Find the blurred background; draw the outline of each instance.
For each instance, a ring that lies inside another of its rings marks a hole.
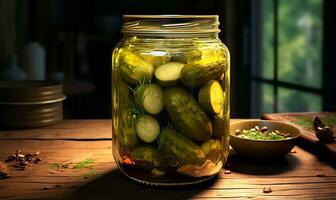
[[[335,35],[336,3],[332,0],[206,0],[202,1],[180,0],[159,1],[155,0],[70,0],[0,0],[0,80],[21,80],[28,79],[55,80],[63,82],[65,92],[69,98],[64,102],[65,118],[111,118],[111,52],[122,36],[120,30],[123,14],[216,14],[220,16],[221,28],[220,38],[227,45],[231,52],[231,117],[260,117],[262,113],[313,111],[336,111],[336,42]]]

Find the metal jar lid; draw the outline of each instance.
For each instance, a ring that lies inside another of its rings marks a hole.
[[[0,81],[0,104],[11,105],[32,105],[53,103],[62,101],[67,97],[63,93],[63,87],[61,83],[54,82],[38,81]]]

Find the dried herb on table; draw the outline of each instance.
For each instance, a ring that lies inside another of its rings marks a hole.
[[[90,158],[88,158],[84,160],[75,164],[73,167],[75,169],[89,168],[93,168],[92,167],[94,163],[94,160]]]
[[[264,187],[263,189],[263,193],[271,193],[272,191],[271,187]]]
[[[327,176],[323,173],[318,173],[317,172],[316,177],[325,177]]]
[[[56,170],[61,171],[64,169],[65,169],[69,168],[69,164],[72,164],[70,163],[51,163],[50,165],[49,163],[49,168]]]
[[[82,178],[85,178],[86,179],[95,177],[97,175],[96,171],[92,170],[90,171],[82,176],[84,177]]]
[[[0,161],[0,181],[2,179],[6,179],[10,177],[10,176],[7,172],[7,165],[4,163]]]
[[[5,172],[1,171],[0,172],[0,181],[2,179],[6,179],[10,177],[10,175]]]
[[[17,149],[15,154],[9,155],[5,162],[14,162],[15,160],[15,163],[11,165],[13,167],[20,170],[24,170],[28,168],[31,168],[33,164],[38,164],[42,162],[42,160],[39,156],[40,152],[37,152],[33,154],[31,153],[24,154],[18,149]]]

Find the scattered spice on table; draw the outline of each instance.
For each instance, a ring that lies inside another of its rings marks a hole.
[[[263,193],[271,193],[272,191],[271,187],[264,187],[263,189]]]
[[[50,165],[49,163],[49,168],[59,171],[63,171],[63,169],[65,169],[69,168],[69,164],[72,164],[70,163],[51,163]]]
[[[87,173],[83,175],[83,178],[86,179],[95,177],[97,175],[96,171],[92,170]]]
[[[10,177],[10,175],[5,172],[1,171],[0,172],[0,181],[2,179],[6,179]]]
[[[24,170],[28,168],[31,168],[33,164],[38,164],[42,162],[42,159],[39,157],[40,153],[40,152],[24,154],[21,150],[17,149],[15,154],[9,155],[5,162],[9,163],[13,163],[15,160],[15,163],[11,165],[13,167],[20,170]]]
[[[323,173],[317,173],[316,176],[319,177],[325,177],[327,176]]]
[[[230,170],[226,170],[225,169],[224,174],[231,174],[231,171]]]
[[[6,179],[10,177],[10,175],[8,173],[7,165],[4,163],[0,161],[0,180],[2,179]]]
[[[52,188],[49,186],[47,186],[42,189],[44,190],[48,190]]]
[[[296,150],[291,150],[290,153],[297,153]]]

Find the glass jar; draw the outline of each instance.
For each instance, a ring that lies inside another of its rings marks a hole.
[[[229,103],[230,73],[229,69],[230,59],[228,48],[218,38],[219,28],[218,16],[212,15],[191,16],[187,15],[125,15],[122,30],[124,37],[115,47],[112,57],[112,75],[113,155],[119,168],[127,177],[142,183],[157,185],[185,185],[201,182],[210,178],[218,173],[226,161],[229,149],[229,115],[230,107]]]

